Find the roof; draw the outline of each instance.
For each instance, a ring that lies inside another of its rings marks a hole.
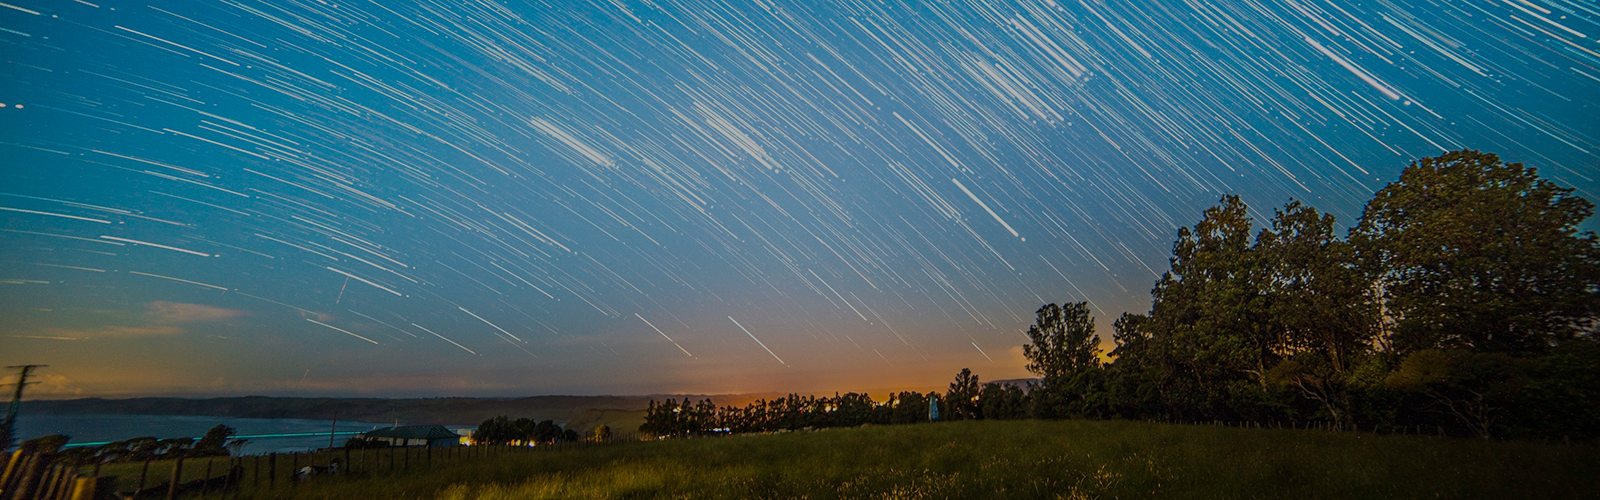
[[[423,426],[411,426],[395,427],[384,429],[377,429],[363,433],[362,436],[372,438],[376,437],[381,438],[422,439],[430,440],[445,439],[458,439],[460,435],[440,425],[425,425]]]

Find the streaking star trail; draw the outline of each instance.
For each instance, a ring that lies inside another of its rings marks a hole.
[[[1092,300],[1103,332],[1121,311],[1144,310],[1176,231],[1225,193],[1241,194],[1265,221],[1273,207],[1298,198],[1352,225],[1363,201],[1413,159],[1463,147],[1495,152],[1596,200],[1600,120],[1600,7],[1578,0],[1454,3],[1423,0],[1187,1],[720,2],[696,0],[327,2],[234,0],[146,3],[10,0],[0,5],[0,320],[7,363],[47,363],[62,376],[46,390],[63,394],[364,393],[387,395],[804,391],[930,386],[964,366],[984,366],[989,379],[1022,377],[1019,333],[1040,303]],[[772,343],[731,341],[723,319],[738,316]]]

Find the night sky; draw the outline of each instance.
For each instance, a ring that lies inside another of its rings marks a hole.
[[[582,2],[165,1],[157,3],[3,0],[0,12],[0,364],[44,363],[39,396],[173,394],[489,395],[880,390],[941,387],[963,366],[988,380],[1026,376],[1020,353],[1033,310],[1043,303],[1090,300],[1104,337],[1117,314],[1145,311],[1177,230],[1226,193],[1241,194],[1262,221],[1289,199],[1300,199],[1352,223],[1366,200],[1414,159],[1464,147],[1499,153],[1595,200],[1600,187],[1600,7],[1590,0],[1409,1],[820,2],[621,0]]]

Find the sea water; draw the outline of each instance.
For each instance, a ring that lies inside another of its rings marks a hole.
[[[25,414],[18,417],[17,438],[24,440],[54,434],[64,434],[71,438],[69,444],[117,441],[138,437],[175,438],[200,438],[211,428],[220,424],[232,427],[236,435],[248,440],[240,452],[246,454],[283,453],[329,447],[330,432],[334,432],[332,443],[339,447],[356,432],[392,427],[395,423],[338,421],[336,430],[332,420],[271,418],[239,418],[204,416],[84,414],[57,415]]]

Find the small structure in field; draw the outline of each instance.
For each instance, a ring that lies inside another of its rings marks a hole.
[[[391,446],[422,446],[437,447],[454,446],[458,444],[461,436],[442,425],[424,425],[422,426],[403,426],[381,429],[377,429],[363,433],[359,437],[371,441],[387,443]]]

